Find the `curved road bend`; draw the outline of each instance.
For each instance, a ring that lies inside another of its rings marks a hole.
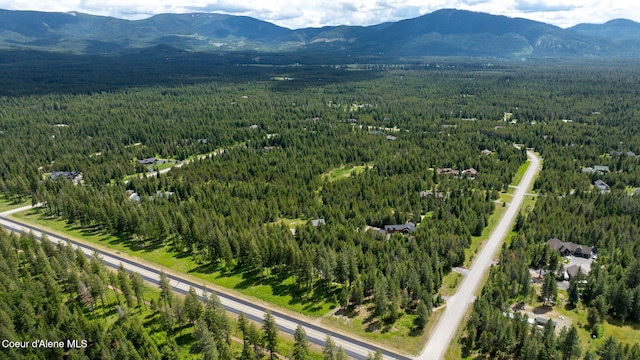
[[[293,334],[298,324],[303,326],[310,342],[324,347],[324,341],[327,335],[331,336],[337,346],[341,346],[350,357],[360,360],[366,359],[367,355],[381,349],[386,359],[412,360],[412,358],[383,349],[354,338],[329,330],[314,324],[277,311],[272,312],[280,331]],[[30,208],[26,207],[5,212],[0,214],[0,225],[11,231],[22,233],[30,232],[39,239],[45,233],[49,240],[55,243],[64,243],[68,242],[82,250],[86,256],[91,257],[97,251],[106,265],[116,269],[122,264],[127,271],[137,272],[147,281],[159,285],[160,267],[153,267],[138,263],[129,259],[110,252],[97,250],[85,244],[71,240],[50,232],[44,231],[32,226],[3,218],[9,214]],[[196,283],[172,274],[166,273],[175,292],[186,294],[190,287],[194,287],[201,297],[205,294],[216,293],[225,309],[235,314],[242,312],[250,319],[258,322],[262,322],[266,308],[226,293],[214,291],[206,288],[200,283]]]
[[[493,256],[501,246],[504,239],[511,229],[511,225],[523,203],[525,195],[532,183],[534,177],[540,169],[540,160],[532,151],[527,151],[527,155],[531,163],[519,184],[510,205],[478,255],[456,294],[448,299],[445,312],[440,318],[438,323],[431,333],[429,340],[416,360],[435,360],[442,359],[458,328],[474,299],[474,295],[491,265]]]

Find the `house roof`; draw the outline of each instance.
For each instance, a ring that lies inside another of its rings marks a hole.
[[[549,322],[551,322],[555,328],[556,324],[556,322],[550,319],[542,317],[536,317],[535,320],[536,324],[543,325],[544,325]]]
[[[136,161],[140,164],[146,165],[150,164],[154,164],[155,163],[157,159],[154,157],[150,157],[152,158],[148,158],[139,160]]]
[[[568,251],[573,254],[582,255],[586,255],[590,256],[592,253],[592,247],[585,245],[578,244],[571,242],[564,242],[556,238],[550,238],[547,242],[552,249],[562,252]]]
[[[603,172],[608,172],[610,171],[609,166],[603,165],[594,165],[593,168],[593,170]]]
[[[52,180],[56,180],[61,177],[63,177],[69,179],[73,179],[79,175],[79,171],[52,171],[50,174],[50,179]]]
[[[609,187],[604,181],[599,179],[599,180],[594,181],[594,185],[597,187],[601,189],[609,189]]]
[[[431,190],[426,190],[428,191],[420,191],[419,194],[420,197],[426,197],[433,196],[436,198],[443,198],[444,196],[445,195],[441,192],[439,192]]]
[[[316,227],[320,225],[325,225],[326,223],[324,218],[320,218],[322,219],[314,219],[310,222],[312,222],[312,226]]]
[[[405,224],[385,225],[384,228],[385,231],[404,231],[415,232],[416,230],[416,225],[412,222],[408,222]]]
[[[450,175],[459,175],[460,172],[461,171],[450,168],[437,168],[436,170],[437,174]]]
[[[469,168],[462,171],[462,174],[467,174],[473,176],[477,175],[478,173],[478,171],[474,168]]]
[[[570,277],[574,277],[580,272],[584,275],[588,275],[588,271],[587,271],[580,266],[575,264],[566,268],[565,270]]]
[[[564,246],[564,242],[557,238],[552,238],[547,241],[547,242],[552,249],[560,251]]]
[[[544,324],[545,324],[550,321],[550,319],[542,317],[536,317],[535,319],[537,323]]]

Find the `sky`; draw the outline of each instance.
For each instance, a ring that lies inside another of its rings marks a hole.
[[[72,11],[135,20],[162,13],[214,12],[248,16],[293,29],[308,27],[319,27],[329,25],[370,25],[416,17],[444,8],[462,9],[512,17],[520,17],[552,24],[565,28],[581,23],[603,23],[611,19],[624,18],[640,22],[640,1],[634,0],[132,0],[0,0],[0,8],[11,10],[29,10],[63,12]]]

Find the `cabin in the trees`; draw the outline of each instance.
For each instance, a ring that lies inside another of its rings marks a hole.
[[[552,323],[554,328],[556,327],[556,322],[550,319],[542,317],[536,317],[535,320],[536,325],[540,328],[544,327],[546,324],[546,323],[550,322]]]
[[[610,191],[610,188],[608,184],[601,180],[596,180],[594,183],[595,187],[602,193],[606,193]]]
[[[575,264],[570,266],[565,269],[566,274],[565,277],[568,280],[575,277],[580,273],[586,276],[590,273],[586,270],[581,267],[581,266]]]
[[[419,194],[420,197],[424,198],[432,196],[436,198],[444,198],[444,194],[442,192],[438,192],[433,190],[428,190],[424,191],[420,191]]]
[[[80,173],[77,171],[52,171],[50,174],[50,180],[54,180],[54,181],[60,178],[65,178],[70,180],[74,180],[80,176]]]
[[[569,256],[569,255],[582,257],[585,258],[591,258],[593,253],[593,248],[585,245],[576,244],[572,242],[564,242],[556,238],[551,238],[547,242],[552,249],[558,251],[563,256]]]
[[[450,168],[438,168],[437,167],[436,172],[438,175],[456,175],[456,176],[460,174],[460,172],[461,171]]]
[[[470,168],[462,171],[462,175],[470,179],[476,179],[474,178],[478,175],[478,171],[474,168]]]
[[[326,225],[324,217],[319,219],[315,219],[311,220],[311,222],[313,227],[317,227],[321,225]]]
[[[138,163],[142,165],[152,165],[156,163],[157,159],[154,157],[149,157],[151,158],[141,159],[137,160]]]
[[[386,233],[390,234],[398,232],[405,234],[412,233],[416,231],[416,225],[412,222],[408,222],[404,224],[388,225],[383,226]]]
[[[617,156],[624,156],[633,157],[637,157],[637,156],[634,152],[630,151],[625,152],[619,151],[614,151],[610,152],[611,157],[612,156],[616,155]]]
[[[609,166],[603,165],[595,165],[592,167],[588,167],[582,168],[582,172],[584,173],[593,174],[602,174],[610,172],[610,170]]]

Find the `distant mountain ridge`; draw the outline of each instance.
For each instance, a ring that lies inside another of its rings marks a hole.
[[[619,19],[600,25],[582,24],[566,29],[531,20],[452,9],[444,9],[415,18],[369,26],[330,26],[319,28],[289,29],[249,17],[211,13],[163,14],[136,21],[73,12],[63,13],[0,10],[0,48],[71,52],[83,54],[115,54],[155,47],[160,45],[193,52],[247,51],[266,52],[306,52],[341,53],[350,56],[382,56],[392,58],[418,56],[463,56],[513,58],[578,57],[640,57],[640,24],[629,20]]]

